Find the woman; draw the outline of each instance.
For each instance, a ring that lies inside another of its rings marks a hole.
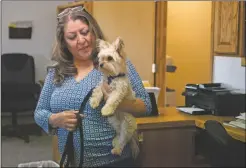
[[[76,115],[84,98],[88,92],[99,84],[102,74],[95,68],[97,55],[95,44],[96,39],[104,39],[102,31],[94,18],[82,7],[75,7],[66,9],[58,15],[58,21],[56,39],[56,43],[52,57],[52,60],[57,63],[49,69],[35,112],[35,122],[48,133],[55,131],[58,137],[58,145],[60,154],[62,154],[65,146],[67,136],[69,131],[74,131],[75,164],[78,165],[80,156],[80,147],[79,132],[75,129],[77,124]],[[103,102],[98,109],[92,109],[88,102],[85,107],[84,114],[80,116],[83,117],[84,143],[84,162],[83,167],[124,166],[132,166],[131,154],[129,146],[126,146],[121,156],[116,156],[111,154],[112,144],[112,139],[114,138],[115,132],[108,122],[106,118],[101,116],[100,110],[103,106]],[[143,86],[140,78],[134,67],[129,60],[127,62],[129,74],[128,75],[134,91],[136,92],[137,100],[133,102],[129,101],[123,101],[117,109],[129,112],[136,116],[147,115],[152,109],[149,97]],[[110,89],[105,89],[105,98]],[[105,83],[105,88],[109,87]]]

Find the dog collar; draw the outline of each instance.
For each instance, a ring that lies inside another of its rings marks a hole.
[[[119,73],[118,75],[114,76],[108,76],[108,84],[110,84],[111,83],[113,79],[120,77],[125,77],[127,75],[124,73]]]

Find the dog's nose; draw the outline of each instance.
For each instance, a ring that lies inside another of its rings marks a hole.
[[[100,65],[101,69],[102,68],[104,64],[102,62]]]

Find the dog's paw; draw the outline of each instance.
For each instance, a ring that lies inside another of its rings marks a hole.
[[[96,98],[92,97],[90,100],[90,104],[93,109],[94,109],[98,107],[100,103]]]
[[[119,146],[119,136],[117,136],[113,139],[112,144],[112,145],[115,149],[116,146]]]
[[[113,148],[111,151],[112,154],[115,155],[119,155],[119,157],[122,153],[122,149],[120,148]]]
[[[101,111],[101,112],[103,116],[108,116],[113,115],[114,111],[113,107],[109,106],[104,106]]]

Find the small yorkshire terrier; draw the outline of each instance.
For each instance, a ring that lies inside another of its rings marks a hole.
[[[121,155],[123,149],[129,141],[132,152],[133,157],[136,158],[139,152],[138,143],[138,139],[136,131],[137,127],[136,121],[134,117],[130,114],[126,112],[116,110],[119,104],[125,99],[136,101],[135,93],[132,89],[130,82],[127,76],[127,72],[126,57],[123,51],[124,44],[121,38],[119,37],[111,44],[106,41],[99,39],[97,41],[98,59],[99,65],[98,69],[103,73],[103,78],[101,82],[93,91],[92,95],[90,99],[90,104],[92,108],[97,108],[102,100],[103,98],[103,83],[107,82],[110,88],[111,92],[108,97],[104,106],[101,111],[102,115],[109,118],[108,119],[109,122],[116,131],[116,136],[112,141],[113,148],[110,153],[117,155]]]

